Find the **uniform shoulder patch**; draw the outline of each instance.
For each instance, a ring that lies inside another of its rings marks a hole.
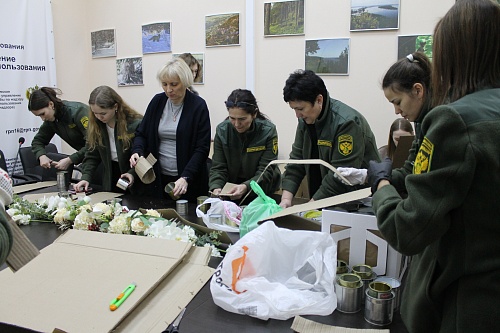
[[[338,138],[338,149],[339,153],[345,156],[347,156],[352,153],[353,149],[353,138],[351,135],[345,134],[344,135],[340,135]]]
[[[275,138],[273,140],[273,150],[272,150],[275,155],[278,153],[278,140],[279,139]]]
[[[88,116],[85,116],[80,119],[80,120],[84,128],[87,129],[88,127],[88,123],[89,119]]]
[[[419,151],[415,159],[413,171],[414,174],[419,174],[426,173],[430,171],[432,159],[434,148],[434,144],[425,136],[424,139],[419,149]]]

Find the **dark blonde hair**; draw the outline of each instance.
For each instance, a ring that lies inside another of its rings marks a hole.
[[[124,150],[130,148],[131,140],[127,133],[127,124],[133,120],[142,119],[143,115],[131,108],[128,104],[124,102],[120,95],[114,90],[108,86],[99,86],[92,91],[89,98],[89,104],[92,109],[92,105],[96,105],[104,109],[110,109],[116,106],[116,121],[117,133],[123,143]],[[89,125],[87,131],[87,141],[89,149],[93,150],[98,146],[103,146],[101,129],[93,112],[89,112]]]
[[[466,95],[485,88],[496,88],[500,86],[500,5],[492,0],[458,0],[436,26],[434,31],[433,46],[433,67],[432,76],[433,96],[432,105],[436,106],[444,103],[456,101]]]
[[[190,53],[183,53],[179,55],[179,58],[183,59],[190,68],[194,65],[197,65],[198,69],[198,70],[195,77],[194,75],[194,82],[198,82],[197,81],[201,76],[202,70],[201,65],[197,59]]]

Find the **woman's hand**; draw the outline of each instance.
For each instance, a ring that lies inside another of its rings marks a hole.
[[[51,163],[52,161],[45,155],[41,155],[39,158],[40,166],[43,168],[47,168],[45,169],[51,168]]]
[[[184,178],[180,177],[176,182],[175,180],[175,186],[173,190],[174,197],[175,196],[180,196],[186,193],[187,193],[188,183]]]
[[[74,185],[73,186],[75,192],[88,192],[89,182],[85,180],[81,180],[81,181]]]
[[[51,161],[51,163],[56,169],[61,170],[67,170],[70,165],[73,164],[73,163],[69,157],[66,157],[57,162],[58,161]]]
[[[134,182],[134,176],[132,174],[128,173],[125,173],[121,175],[120,178],[126,178],[129,184],[129,188]]]
[[[217,189],[213,189],[211,192],[211,196],[214,197],[219,197],[220,194],[222,190],[221,188],[215,188]]]
[[[138,153],[133,153],[135,154],[132,154],[129,160],[130,164],[130,167],[133,168],[134,168],[137,163],[137,162],[140,157]]]
[[[284,209],[292,206],[292,204],[293,194],[290,192],[286,190],[283,190],[282,197],[281,201],[279,205],[280,206]]]
[[[241,184],[233,187],[228,193],[230,196],[231,200],[240,199],[248,190],[246,185],[245,184]]]

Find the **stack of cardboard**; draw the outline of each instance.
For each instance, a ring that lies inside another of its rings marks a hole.
[[[15,273],[7,269],[0,272],[0,285],[5,286],[0,291],[0,321],[42,332],[51,332],[55,329],[65,332],[109,332],[114,330],[120,332],[160,332],[168,326],[211,277],[213,270],[207,264],[210,257],[210,249],[204,248],[192,247],[190,243],[130,235],[121,235],[73,230],[69,230],[51,245],[43,249],[39,255]],[[131,283],[135,283],[137,287],[122,305],[116,311],[110,311],[109,303]]]

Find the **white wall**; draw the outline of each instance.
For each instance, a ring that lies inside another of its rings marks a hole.
[[[121,0],[52,0],[58,86],[64,91],[63,99],[86,101],[91,90],[100,85],[110,85],[131,105],[143,113],[153,94],[162,91],[156,79],[156,71],[171,57],[171,53],[163,53],[142,55],[141,25],[158,22],[171,22],[172,53],[192,52],[205,54],[205,84],[195,87],[208,104],[211,113],[212,137],[215,132],[215,126],[228,115],[223,102],[234,88],[246,88],[246,24],[245,9],[248,1],[251,7],[252,0],[147,0],[143,1]],[[397,39],[398,35],[432,34],[435,25],[453,4],[454,0],[423,0],[417,1],[401,0],[399,30],[349,32],[350,0],[305,0],[305,36],[264,37],[263,11],[265,0],[255,0],[253,29],[254,39],[254,63],[249,63],[255,76],[254,89],[261,110],[278,126],[280,158],[286,158],[291,148],[297,121],[293,112],[283,100],[282,91],[285,81],[290,73],[299,68],[304,68],[304,54],[305,40],[328,38],[350,38],[350,74],[346,76],[322,76],[332,97],[338,99],[360,111],[368,119],[380,147],[386,143],[389,127],[395,117],[393,108],[384,97],[380,87],[381,79],[390,65],[397,60]],[[205,47],[205,15],[240,12],[240,46]],[[117,87],[115,67],[116,58],[134,57],[143,56],[144,86]],[[91,55],[90,32],[98,30],[116,28],[117,57],[92,59]],[[62,150],[70,153],[71,149],[65,145]]]

